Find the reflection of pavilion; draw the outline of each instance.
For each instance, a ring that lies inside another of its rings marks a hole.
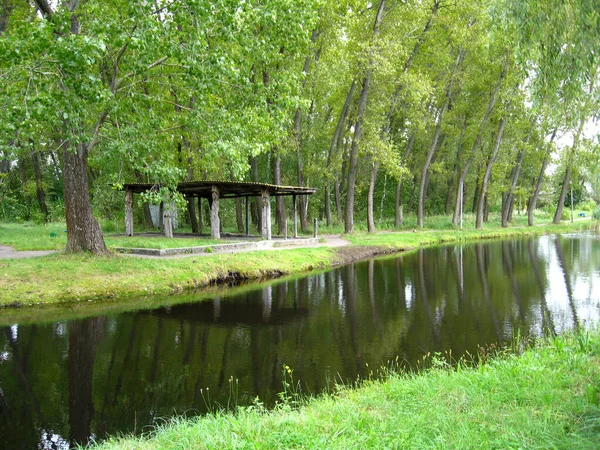
[[[239,198],[244,197],[246,201],[246,235],[249,235],[249,197],[260,197],[261,201],[260,222],[262,226],[261,232],[263,239],[271,240],[271,214],[270,197],[275,196],[293,196],[293,204],[294,237],[297,237],[297,215],[296,196],[301,195],[311,195],[317,191],[313,188],[275,185],[262,183],[225,181],[191,181],[179,183],[176,189],[188,199],[203,198],[207,199],[210,205],[211,235],[212,239],[220,239],[219,201],[223,198]],[[124,185],[125,194],[125,211],[126,233],[129,237],[133,235],[133,194],[160,189],[160,185],[149,183],[133,183]],[[171,222],[169,218],[168,224],[165,228],[165,235],[172,236]]]
[[[275,305],[268,301],[266,294],[262,301],[255,300],[233,301],[221,301],[219,297],[209,301],[202,301],[198,303],[183,304],[154,310],[149,314],[153,316],[199,323],[208,323],[228,325],[280,325],[295,321],[308,315],[308,309],[303,307]]]

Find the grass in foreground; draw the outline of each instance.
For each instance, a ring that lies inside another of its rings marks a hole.
[[[386,381],[369,381],[357,389],[341,388],[338,392],[307,400],[297,409],[285,403],[270,413],[259,406],[240,408],[235,414],[220,413],[189,420],[177,419],[146,436],[110,439],[97,447],[103,450],[136,449],[307,448],[421,448],[425,449],[500,448],[533,448],[596,449],[600,440],[600,332],[591,333],[553,338],[518,355],[507,351],[473,369],[460,364],[454,369],[439,361],[434,368],[418,374],[405,375],[391,374]]]

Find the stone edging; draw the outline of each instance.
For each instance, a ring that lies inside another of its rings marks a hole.
[[[241,250],[258,250],[283,247],[305,245],[313,245],[319,243],[319,238],[304,238],[300,239],[289,239],[281,241],[268,241],[264,240],[252,242],[242,242],[201,246],[160,249],[144,248],[132,248],[118,247],[112,248],[115,252],[127,254],[157,256],[170,256],[192,254],[208,254],[229,252],[233,252]]]

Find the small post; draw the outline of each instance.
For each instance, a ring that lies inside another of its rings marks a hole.
[[[318,219],[316,218],[314,218],[314,228],[313,237],[316,238],[318,237]]]
[[[293,198],[293,236],[294,238],[298,238],[297,216],[297,197],[294,193]]]
[[[220,239],[220,230],[219,207],[219,203],[220,195],[218,187],[212,184],[211,189],[211,218],[211,239]]]
[[[284,217],[284,239],[287,240],[288,238],[288,226],[287,217]]]
[[[246,236],[249,236],[249,197],[247,196],[245,196],[245,224]]]
[[[133,236],[133,191],[130,189],[126,189],[125,194],[125,232],[127,236]]]

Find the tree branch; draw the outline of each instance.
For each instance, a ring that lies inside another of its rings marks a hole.
[[[166,61],[168,60],[168,56],[165,56],[155,61],[149,65],[146,69],[146,70],[150,70],[156,67],[161,65]],[[138,73],[134,72],[131,72],[119,79],[117,81],[115,85],[115,92],[118,88],[118,87],[125,79],[130,78],[136,75]]]
[[[85,151],[89,154],[89,153],[98,142],[99,140],[99,133],[101,128],[105,121],[108,116],[108,111],[104,111],[97,120],[92,137],[88,144]]]
[[[40,11],[44,17],[48,17],[53,15],[54,11],[51,6],[48,0],[35,0],[35,3]]]

